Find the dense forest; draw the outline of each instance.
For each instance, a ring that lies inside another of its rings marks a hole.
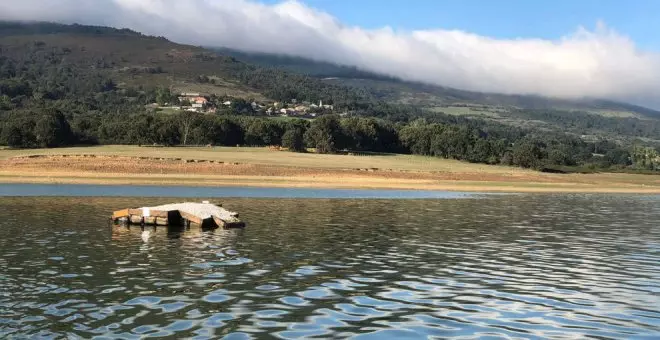
[[[634,169],[657,170],[660,166],[658,150],[638,138],[625,143],[604,139],[586,141],[579,137],[579,131],[595,128],[632,137],[658,138],[658,122],[598,117],[586,113],[567,116],[558,110],[533,110],[534,117],[561,126],[571,126],[570,133],[549,129],[529,129],[483,119],[460,117],[431,112],[415,106],[388,103],[379,99],[367,90],[327,83],[313,77],[287,72],[274,68],[251,65],[197,48],[173,44],[161,38],[147,37],[131,31],[95,27],[6,23],[0,26],[0,144],[12,147],[54,147],[77,144],[242,145],[281,145],[297,152],[313,151],[322,153],[345,152],[383,152],[409,153],[491,164],[503,164],[540,169]],[[256,116],[245,99],[235,98],[236,104],[215,114],[149,112],[145,105],[157,102],[175,102],[177,96],[164,79],[182,79],[188,82],[205,84],[219,79],[256,91],[273,100],[286,101],[293,99],[332,103],[340,114],[325,114],[313,120]]]

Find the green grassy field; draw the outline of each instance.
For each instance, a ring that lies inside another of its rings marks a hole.
[[[587,110],[585,111],[589,113],[601,115],[605,117],[618,118],[632,118],[645,119],[649,119],[649,118],[639,114],[629,111],[604,110]]]
[[[436,112],[440,112],[451,115],[462,116],[481,116],[486,117],[497,118],[501,116],[497,113],[503,110],[494,107],[492,108],[477,110],[473,108],[469,107],[461,106],[449,106],[445,107],[439,106],[441,107],[434,107],[430,108],[431,111]]]

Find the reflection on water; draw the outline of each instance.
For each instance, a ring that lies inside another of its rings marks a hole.
[[[258,338],[269,334],[281,338],[320,337],[411,338],[460,336],[543,337],[660,337],[660,201],[658,197],[554,195],[523,195],[455,200],[355,200],[233,199],[224,205],[239,212],[249,225],[245,230],[153,230],[145,243],[140,227],[110,227],[107,222],[108,213],[116,208],[164,203],[166,199],[85,198],[0,198],[0,337],[102,337],[139,338],[144,336]]]

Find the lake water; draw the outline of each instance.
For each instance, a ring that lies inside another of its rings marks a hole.
[[[138,338],[146,336],[180,338],[295,338],[312,337],[393,339],[438,337],[577,338],[660,338],[660,200],[659,196],[550,195],[500,195],[424,200],[243,198],[222,200],[227,208],[238,211],[249,226],[245,230],[185,231],[157,228],[145,243],[139,227],[109,226],[108,215],[116,209],[169,202],[174,199],[105,197],[0,197],[0,338]]]
[[[440,191],[400,190],[376,190],[288,188],[238,187],[201,187],[179,186],[127,185],[74,185],[64,184],[60,185],[54,184],[0,184],[0,197],[30,196],[83,197],[172,197],[183,198],[216,197],[272,198],[345,198],[364,199],[368,198],[393,199],[457,198],[472,197],[477,195],[468,193]]]

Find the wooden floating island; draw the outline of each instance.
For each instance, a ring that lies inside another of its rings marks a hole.
[[[204,228],[244,228],[246,224],[238,218],[238,213],[229,211],[217,205],[205,201],[201,203],[188,202],[162,205],[153,207],[131,208],[115,211],[112,216],[113,223],[161,226],[184,226],[188,227],[192,224],[198,225]]]

